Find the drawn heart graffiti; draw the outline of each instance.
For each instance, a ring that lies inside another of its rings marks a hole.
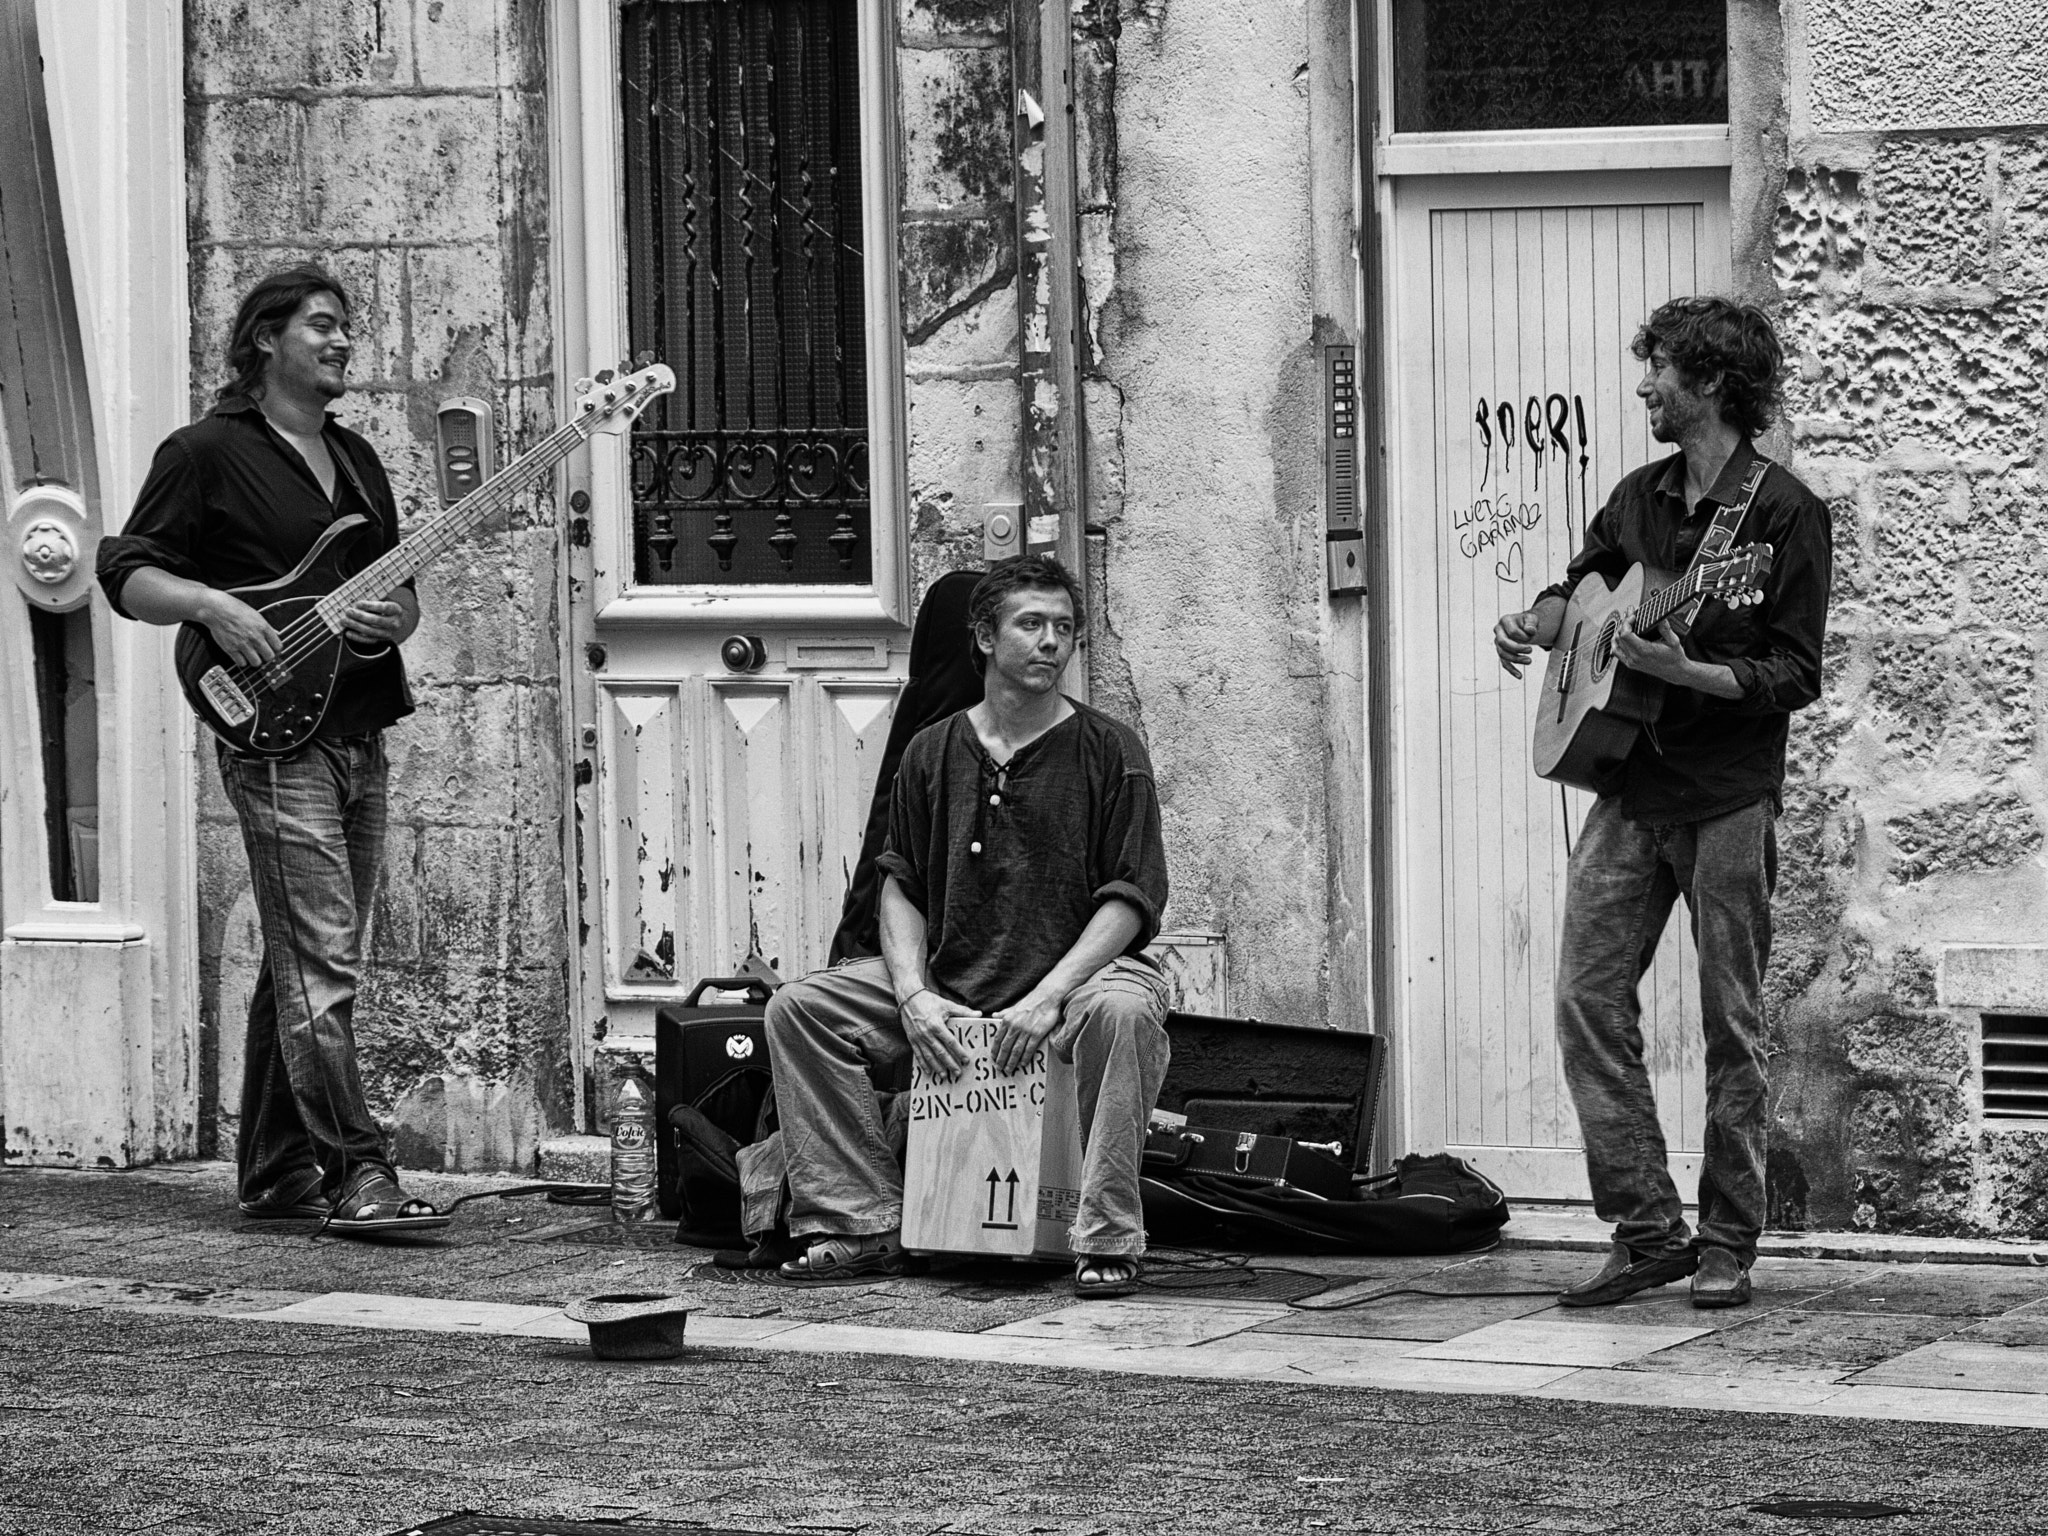
[[[1509,545],[1505,556],[1493,564],[1496,575],[1502,582],[1517,583],[1522,579],[1523,553],[1523,545],[1518,541]]]

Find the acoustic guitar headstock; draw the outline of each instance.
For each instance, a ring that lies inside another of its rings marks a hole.
[[[1731,608],[1762,602],[1761,586],[1772,568],[1774,548],[1766,543],[1753,543],[1703,567],[1700,573],[1700,595],[1717,597]]]

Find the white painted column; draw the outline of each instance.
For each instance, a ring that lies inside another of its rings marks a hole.
[[[115,618],[96,589],[90,595],[99,742],[99,888],[96,902],[57,901],[50,890],[33,670],[25,605],[9,601],[0,632],[0,933],[0,1109],[9,1164],[121,1166],[195,1153],[199,1112],[192,727],[171,672],[172,632]],[[78,558],[90,568],[95,530],[120,528],[159,440],[189,418],[182,14],[178,0],[36,0],[56,166],[89,383],[101,505],[84,508],[87,534]],[[0,484],[10,508],[25,488]]]

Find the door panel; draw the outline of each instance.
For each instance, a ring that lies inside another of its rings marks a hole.
[[[603,939],[606,988],[615,1013],[625,1018],[677,997],[701,975],[729,975],[749,953],[760,953],[789,977],[823,964],[858,850],[901,680],[893,677],[848,678],[795,674],[609,681],[600,685],[602,833],[599,850],[608,927]]]
[[[1575,1118],[1557,1061],[1551,1006],[1566,859],[1590,798],[1535,778],[1527,757],[1538,679],[1512,680],[1494,660],[1489,633],[1498,614],[1525,606],[1561,573],[1616,478],[1667,449],[1653,442],[1633,390],[1642,368],[1627,351],[1638,323],[1668,296],[1726,289],[1728,233],[1724,171],[1539,177],[1429,178],[1396,184],[1394,233],[1395,505],[1391,541],[1396,590],[1395,793],[1402,888],[1392,953],[1406,1054],[1406,1142],[1465,1154],[1523,1196],[1578,1197],[1586,1193]],[[1673,924],[1642,987],[1650,1062],[1675,1163],[1690,1181],[1700,1144],[1703,1090],[1694,962],[1683,922]]]

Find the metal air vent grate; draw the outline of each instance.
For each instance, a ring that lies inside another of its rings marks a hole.
[[[1982,1104],[1985,1118],[2048,1122],[2048,1015],[1983,1014],[1982,1019]]]

